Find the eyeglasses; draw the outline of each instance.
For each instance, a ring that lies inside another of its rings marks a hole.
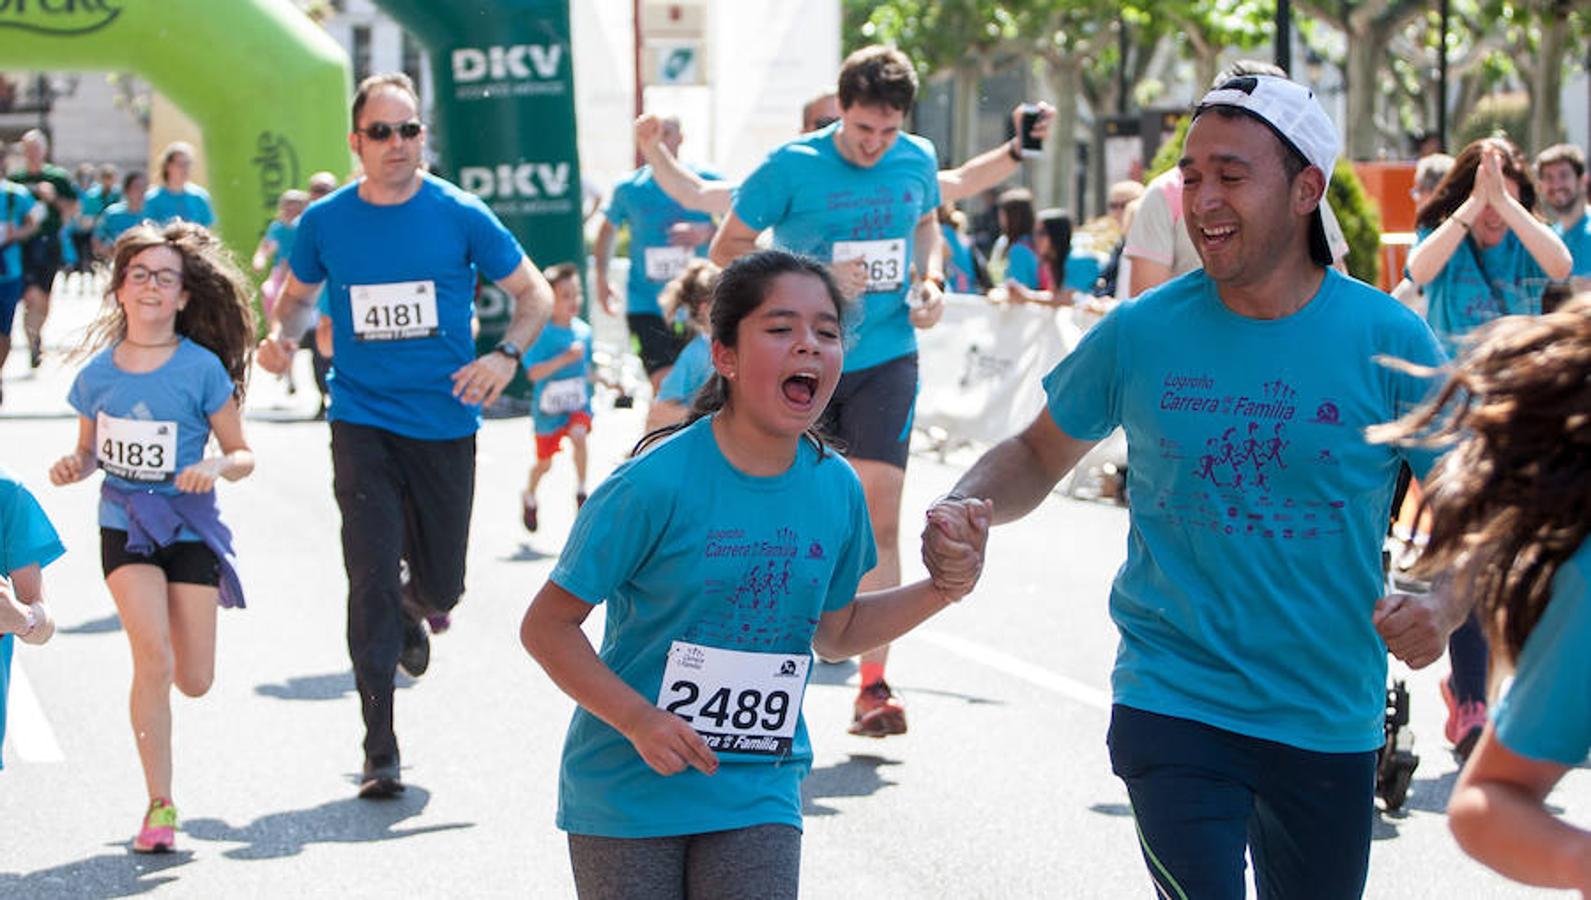
[[[182,281],[182,271],[175,269],[150,269],[141,265],[131,265],[126,271],[125,281],[135,286],[144,286],[152,280],[160,288],[169,289],[180,285]]]
[[[423,125],[417,120],[411,120],[400,123],[374,122],[359,131],[371,141],[386,142],[396,133],[405,141],[416,139],[422,133]]]

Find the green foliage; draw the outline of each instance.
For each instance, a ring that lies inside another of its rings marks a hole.
[[[1347,266],[1352,276],[1372,285],[1376,284],[1380,269],[1380,250],[1381,220],[1377,204],[1365,191],[1350,162],[1341,158],[1337,163],[1326,195],[1340,224],[1349,247]]]
[[[1152,179],[1176,166],[1181,154],[1183,145],[1192,120],[1190,115],[1185,115],[1179,118],[1174,132],[1158,149],[1144,173],[1144,180],[1146,184]]]
[[[1521,94],[1494,94],[1484,98],[1478,103],[1474,112],[1463,121],[1454,132],[1450,145],[1457,150],[1478,139],[1491,136],[1500,131],[1517,144],[1522,144],[1529,130],[1530,106],[1528,98]]]

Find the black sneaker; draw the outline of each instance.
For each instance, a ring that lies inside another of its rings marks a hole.
[[[404,643],[399,658],[399,667],[411,677],[418,678],[427,671],[430,657],[430,641],[425,626],[419,621],[404,615]]]
[[[404,792],[405,788],[401,780],[399,763],[395,758],[381,761],[365,759],[357,796],[362,799],[391,799]]]
[[[42,343],[29,340],[29,363],[31,369],[39,369],[42,363]]]

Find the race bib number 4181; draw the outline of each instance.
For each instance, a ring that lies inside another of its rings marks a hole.
[[[789,754],[799,716],[810,658],[807,654],[758,653],[713,648],[677,640],[672,642],[656,706],[684,718],[713,751],[779,757]]]
[[[434,281],[425,280],[372,285],[354,285],[350,287],[352,322],[355,338],[360,341],[384,341],[405,340],[429,337],[437,333],[438,319]]]

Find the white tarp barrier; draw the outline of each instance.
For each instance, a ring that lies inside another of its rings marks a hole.
[[[918,332],[920,385],[915,419],[918,429],[942,428],[952,445],[968,442],[990,445],[1022,431],[1045,405],[1041,379],[1080,339],[1080,331],[1072,321],[1072,313],[1034,305],[993,305],[980,295],[952,294],[947,296],[944,317],[934,328]]]

